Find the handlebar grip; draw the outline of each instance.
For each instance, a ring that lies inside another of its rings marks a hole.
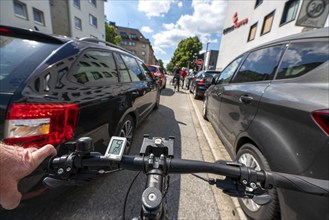
[[[325,196],[329,196],[329,181],[327,180],[316,179],[308,177],[282,173],[274,172],[272,174],[273,179],[275,183],[274,184],[275,187],[280,187],[293,190],[297,190],[301,192],[309,193],[319,195]]]

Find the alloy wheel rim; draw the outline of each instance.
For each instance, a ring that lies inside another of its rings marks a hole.
[[[203,105],[203,116],[206,116],[206,109],[207,103],[207,99],[205,99]]]
[[[254,169],[258,171],[262,170],[258,162],[252,154],[246,153],[247,154],[242,154],[238,161],[246,166]],[[254,212],[258,211],[261,207],[261,206],[257,204],[251,199],[243,199],[245,198],[241,199],[244,204],[250,211]],[[252,189],[248,187],[245,189],[248,191],[252,191]]]
[[[124,137],[128,138],[127,139],[127,143],[125,152],[129,152],[130,149],[133,136],[133,125],[132,121],[128,120],[123,124],[123,125],[120,131],[120,132],[119,136]]]

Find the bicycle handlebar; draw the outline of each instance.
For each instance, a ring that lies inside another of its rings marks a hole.
[[[192,160],[178,159],[174,159],[173,149],[174,143],[174,137],[169,137],[169,141],[162,138],[155,138],[151,139],[145,134],[143,144],[140,151],[140,156],[134,156],[124,155],[119,162],[112,159],[97,152],[91,152],[93,147],[91,138],[81,138],[76,142],[67,143],[70,147],[75,146],[75,150],[73,153],[59,157],[53,157],[45,160],[41,167],[49,176],[44,179],[44,183],[51,188],[57,187],[64,184],[78,184],[86,182],[97,177],[97,175],[105,173],[105,168],[112,168],[113,163],[117,163],[122,168],[137,171],[143,171],[148,177],[147,182],[147,186],[143,193],[142,198],[143,203],[141,214],[149,219],[161,219],[164,214],[162,207],[162,200],[166,193],[167,189],[165,181],[170,182],[167,177],[169,173],[185,174],[190,173],[210,173],[225,176],[225,179],[208,179],[200,178],[221,189],[225,193],[231,196],[248,198],[253,199],[258,205],[264,205],[271,202],[271,197],[266,191],[275,187],[280,187],[312,194],[329,196],[329,181],[310,178],[308,177],[275,172],[261,171],[257,171],[247,167],[242,164],[230,161],[218,161],[214,163]]]
[[[289,189],[306,193],[329,196],[329,185],[327,180],[323,180],[302,176],[276,172],[258,171],[245,167],[233,162],[224,161],[213,163],[201,161],[180,159],[173,159],[167,158],[164,160],[166,165],[161,169],[164,169],[166,174],[173,173],[179,174],[198,173],[210,173],[225,176],[236,180],[249,187],[251,183],[260,183],[264,189],[270,189],[273,187]],[[63,177],[72,175],[78,175],[77,171],[73,172],[73,168],[77,169],[97,167],[109,167],[114,162],[96,152],[85,158],[81,158],[76,155],[70,155],[49,159],[45,161],[47,169],[49,173],[57,173],[54,175]],[[120,163],[120,167],[129,170],[148,172],[148,168],[150,157],[134,156],[124,155]],[[69,159],[73,159],[72,162],[68,162]],[[245,176],[244,173],[250,174]],[[66,178],[58,178],[62,180]]]

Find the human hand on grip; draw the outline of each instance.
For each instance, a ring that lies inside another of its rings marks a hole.
[[[5,209],[14,209],[19,205],[22,195],[18,190],[17,183],[22,179],[31,173],[41,164],[43,160],[52,155],[56,155],[56,149],[51,145],[46,145],[39,149],[35,148],[25,148],[18,146],[14,146],[0,143],[0,202],[1,206]]]

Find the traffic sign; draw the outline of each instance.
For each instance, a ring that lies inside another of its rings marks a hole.
[[[199,66],[202,66],[203,62],[203,60],[201,59],[199,59],[195,61],[195,64]]]
[[[296,23],[297,26],[311,27],[314,28],[323,28],[329,13],[329,2],[326,0],[309,0],[307,1],[303,1],[298,17]]]

